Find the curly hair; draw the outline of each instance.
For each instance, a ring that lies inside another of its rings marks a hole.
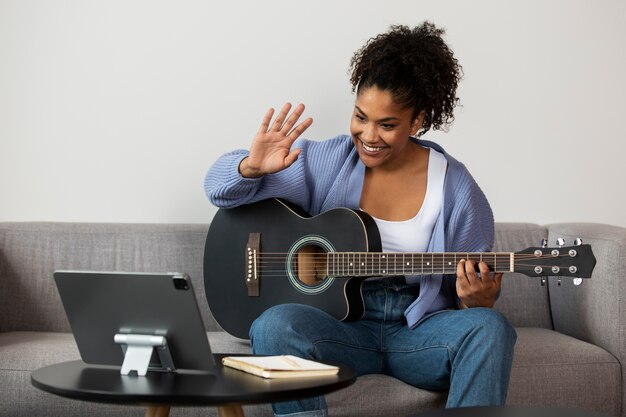
[[[403,25],[394,25],[386,32],[368,40],[365,45],[353,55],[350,64],[352,91],[358,93],[373,86],[391,93],[395,102],[407,108],[413,108],[413,117],[417,117],[423,110],[425,115],[420,136],[430,129],[445,131],[454,120],[453,111],[459,100],[456,96],[456,90],[462,75],[462,69],[452,51],[442,38],[446,31],[427,21],[412,29]]]

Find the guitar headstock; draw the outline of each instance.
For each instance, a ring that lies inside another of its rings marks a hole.
[[[544,277],[541,284],[545,284],[545,277],[550,276],[554,276],[559,277],[559,286],[561,277],[570,277],[574,278],[574,282],[577,286],[582,282],[581,278],[591,278],[592,272],[596,264],[596,260],[590,245],[584,244],[578,238],[576,241],[577,245],[573,246],[563,246],[563,239],[558,239],[559,247],[547,247],[545,240],[541,247],[530,247],[514,254],[514,271],[524,274],[531,277]]]

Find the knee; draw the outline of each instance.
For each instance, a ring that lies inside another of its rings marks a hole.
[[[297,339],[302,339],[299,329],[306,327],[306,323],[311,323],[312,308],[308,306],[296,304],[275,305],[264,312],[253,322],[249,333],[254,353],[257,354],[283,354],[288,350],[290,350],[288,345],[292,343]]]
[[[295,304],[282,304],[271,307],[263,312],[252,324],[250,332],[250,336],[257,334],[270,333],[274,334],[278,333],[282,333],[287,329],[297,326],[299,321],[304,319],[309,316],[311,307],[305,305]]]
[[[476,324],[475,331],[483,342],[496,346],[500,346],[507,350],[512,350],[515,344],[517,337],[515,330],[506,318],[499,312],[491,308],[472,308],[467,311],[473,316],[472,321]]]
[[[291,305],[276,305],[264,311],[252,324],[250,330],[250,337],[259,336],[268,333],[276,334],[276,332],[280,330],[289,319],[289,317],[293,315],[292,310],[295,308]]]

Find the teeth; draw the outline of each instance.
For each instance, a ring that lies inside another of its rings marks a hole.
[[[369,146],[362,142],[363,147],[366,151],[371,152],[377,152],[383,149],[383,147],[373,147]]]

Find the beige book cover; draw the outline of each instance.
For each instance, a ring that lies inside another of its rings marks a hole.
[[[339,371],[339,367],[324,364],[290,355],[281,355],[279,356],[234,356],[224,357],[222,360],[223,365],[265,378],[283,378],[306,377],[336,375]]]

